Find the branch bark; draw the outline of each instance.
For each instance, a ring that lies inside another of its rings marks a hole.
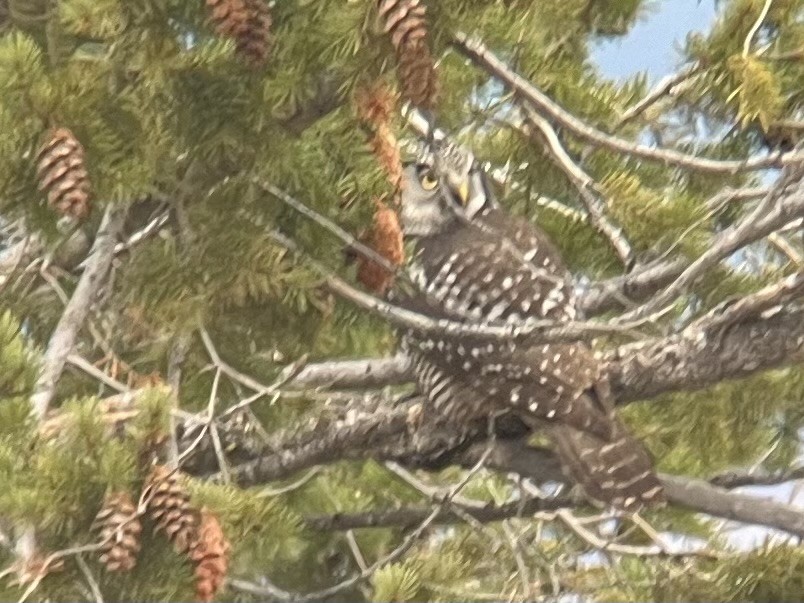
[[[711,174],[735,174],[741,172],[801,163],[804,158],[795,152],[785,153],[775,152],[765,157],[758,157],[740,160],[722,160],[699,157],[672,149],[647,147],[603,132],[585,123],[560,106],[525,79],[510,69],[502,60],[497,57],[478,39],[459,32],[454,37],[454,45],[460,52],[491,75],[506,85],[506,87],[528,102],[537,110],[588,143],[610,149],[617,152],[678,167]]]
[[[31,400],[35,413],[40,419],[44,417],[55,393],[56,385],[63,371],[67,358],[73,349],[77,335],[83,325],[94,298],[101,288],[112,262],[116,242],[123,228],[127,207],[118,207],[108,206],[103,217],[84,269],[77,286],[60,319],[50,339],[43,358],[42,367]]]
[[[607,370],[617,400],[622,403],[651,398],[664,393],[702,389],[727,379],[742,378],[758,372],[793,365],[804,360],[804,310],[793,309],[767,318],[754,317],[728,327],[725,332],[707,333],[704,325],[693,325],[678,334],[623,345],[606,354]],[[287,387],[302,389],[330,387],[336,389],[373,388],[410,382],[411,376],[407,360],[402,354],[389,358],[323,362],[308,365]]]

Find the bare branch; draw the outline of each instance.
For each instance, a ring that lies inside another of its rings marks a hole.
[[[36,413],[40,418],[44,416],[55,393],[56,385],[69,355],[72,351],[79,331],[82,327],[94,299],[102,287],[114,254],[114,248],[123,226],[128,207],[117,207],[109,206],[104,215],[79,282],[56,327],[52,334],[43,358],[42,366],[31,401]]]
[[[520,324],[513,325],[502,322],[468,323],[445,319],[434,319],[427,316],[389,303],[355,288],[335,275],[324,266],[308,257],[306,262],[324,278],[326,286],[333,292],[354,304],[383,318],[393,325],[422,333],[435,334],[447,337],[474,338],[480,340],[533,341],[541,343],[589,339],[605,334],[635,335],[635,330],[641,323],[611,325],[606,323],[574,321],[560,322],[549,320],[527,320]],[[295,242],[277,231],[268,231],[269,236],[287,249],[300,254],[300,249]]]
[[[594,145],[602,146],[617,152],[645,159],[696,171],[717,174],[735,174],[740,172],[792,165],[804,161],[804,157],[794,152],[786,153],[775,152],[765,157],[759,157],[742,160],[720,160],[699,157],[671,149],[649,147],[631,142],[603,132],[585,123],[558,105],[528,81],[511,70],[503,61],[498,58],[477,38],[470,38],[466,34],[458,32],[454,38],[454,45],[467,57],[502,82],[521,97],[533,105],[535,109],[552,119],[572,133]]]
[[[615,125],[615,130],[618,130],[641,115],[649,108],[664,97],[673,94],[675,88],[686,82],[691,78],[701,72],[703,68],[699,63],[694,63],[685,67],[677,73],[668,75],[658,82],[654,88],[645,96],[622,113],[619,119]]]
[[[723,333],[707,333],[705,329],[692,327],[662,339],[623,345],[604,356],[608,362],[607,371],[615,396],[619,403],[649,399],[663,393],[678,391],[692,391],[711,386],[728,379],[736,379],[762,371],[794,365],[804,360],[804,311],[794,310],[789,312],[782,312],[765,319],[760,318],[731,326]]]
[[[749,486],[766,486],[775,485],[791,481],[804,479],[804,466],[799,466],[786,470],[771,472],[763,472],[752,470],[742,472],[734,471],[723,473],[713,477],[708,480],[710,484],[726,489],[730,489]]]
[[[702,389],[726,379],[741,378],[758,372],[792,365],[804,359],[804,312],[793,310],[765,318],[757,317],[732,326],[723,334],[707,336],[707,324],[691,325],[680,333],[659,339],[654,339],[623,345],[605,354],[608,375],[619,403],[648,399],[667,392]],[[392,358],[336,361],[308,365],[288,386],[294,388],[324,387],[343,388],[372,388],[409,382],[411,377],[405,356],[399,355]]]
[[[329,531],[342,531],[362,528],[401,527],[415,525],[431,511],[427,508],[407,507],[409,508],[362,512],[351,514],[338,514],[310,517],[305,519],[305,523],[314,530]],[[532,498],[503,505],[491,505],[481,508],[463,506],[453,503],[463,513],[482,523],[489,523],[517,517],[526,518],[536,513],[576,506],[578,502],[566,497]],[[452,524],[461,523],[465,520],[452,509],[444,509],[433,521],[439,524]]]
[[[674,282],[639,308],[623,315],[616,320],[630,321],[643,317],[670,303],[677,297],[687,291],[702,274],[732,253],[750,242],[766,236],[804,214],[804,180],[799,172],[781,176],[778,182],[752,212],[741,220],[736,226],[717,237],[707,251],[685,269]]]
[[[714,486],[703,480],[676,476],[660,475],[668,500],[675,504],[699,512],[744,523],[775,528],[804,538],[804,511],[792,506],[757,497],[730,492]]]
[[[764,5],[755,23],[753,24],[744,41],[743,48],[743,57],[748,57],[750,53],[752,43],[755,36],[768,14],[773,0],[765,0]]]
[[[633,251],[624,234],[622,228],[614,224],[606,215],[606,205],[599,197],[594,180],[576,163],[572,159],[562,145],[555,130],[546,119],[527,106],[521,108],[527,116],[526,123],[529,127],[525,127],[525,134],[533,139],[535,133],[533,130],[534,126],[544,139],[549,150],[556,163],[576,188],[588,212],[590,223],[608,239],[625,266],[630,267],[633,260]]]

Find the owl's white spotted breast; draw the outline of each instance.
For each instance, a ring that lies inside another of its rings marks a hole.
[[[528,319],[566,321],[575,319],[575,295],[567,272],[556,251],[544,235],[531,225],[495,211],[485,213],[480,224],[459,224],[447,231],[419,241],[410,272],[420,291],[416,296],[401,300],[402,305],[433,317],[481,323],[488,322],[518,324]],[[500,342],[463,337],[456,339],[426,336],[408,331],[404,338],[404,346],[413,356],[420,386],[429,396],[436,410],[478,418],[500,408],[518,408],[528,414],[550,421],[560,421],[588,431],[607,430],[602,414],[585,396],[599,378],[597,364],[584,344],[553,344],[529,346],[508,341]],[[477,395],[454,400],[455,389],[468,385]]]

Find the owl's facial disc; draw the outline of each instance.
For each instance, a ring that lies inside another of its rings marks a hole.
[[[464,219],[472,219],[485,207],[491,204],[479,165],[471,151],[459,145],[451,143],[444,143],[433,150],[433,170],[439,177],[442,182],[442,192],[451,210]]]

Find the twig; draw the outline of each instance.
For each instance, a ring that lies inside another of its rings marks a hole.
[[[125,241],[117,244],[113,250],[116,256],[130,249],[145,240],[154,235],[169,221],[170,215],[169,211],[165,211],[151,220],[143,227],[129,236]]]
[[[621,316],[614,321],[631,321],[641,318],[674,301],[676,297],[686,292],[689,288],[704,272],[747,243],[767,235],[783,226],[800,213],[804,213],[804,180],[793,173],[781,177],[777,183],[753,211],[730,230],[714,241],[712,245],[677,277],[675,281],[640,307]]]
[[[129,387],[122,383],[114,379],[96,367],[80,355],[72,353],[67,356],[66,361],[101,382],[120,393],[125,393],[131,391]]]
[[[104,603],[103,596],[98,583],[91,570],[81,554],[76,556],[76,560],[80,570],[84,576],[94,599],[95,603]]]
[[[618,130],[631,121],[638,117],[663,97],[672,93],[673,89],[699,73],[704,68],[698,62],[687,66],[675,74],[670,74],[659,81],[653,89],[641,99],[624,111],[616,123],[613,129]]]
[[[191,445],[181,453],[178,459],[178,466],[181,466],[185,459],[189,457],[198,446],[208,432],[215,417],[215,407],[217,399],[217,394],[222,370],[220,368],[216,368],[208,402],[206,417],[201,430]],[[222,469],[227,464],[219,458],[219,465]],[[227,470],[226,479],[231,480]]]
[[[227,409],[218,418],[223,419],[248,406],[258,399],[264,396],[277,394],[281,388],[296,377],[304,368],[307,362],[306,355],[284,369],[278,380],[269,385],[264,385],[251,377],[240,372],[224,361],[220,356],[206,329],[202,327],[198,331],[207,352],[216,369],[234,381],[254,391],[255,395],[250,397]]]
[[[352,577],[329,588],[316,592],[303,595],[297,598],[292,596],[282,600],[304,602],[325,599],[346,591],[363,581],[369,578],[379,569],[401,558],[414,544],[450,502],[468,483],[477,471],[483,467],[486,459],[491,452],[491,445],[475,466],[471,468],[460,482],[450,490],[444,501],[433,509],[414,531],[408,534],[399,546],[364,570]],[[239,590],[260,596],[276,596],[276,589],[265,589],[256,584],[252,584],[242,581],[233,581],[232,586]]]
[[[625,545],[605,540],[584,526],[577,519],[570,510],[562,509],[555,512],[556,517],[562,521],[575,535],[594,548],[606,552],[643,557],[682,557],[697,556],[718,559],[724,556],[714,551],[704,550],[680,551],[668,551],[659,546],[645,546]]]
[[[361,571],[367,571],[368,566],[357,542],[353,530],[346,531],[346,539],[356,563]]]
[[[726,302],[726,309],[716,308],[693,323],[694,328],[705,330],[716,329],[725,325],[731,325],[744,320],[749,317],[758,315],[764,311],[772,309],[789,300],[804,296],[804,270],[784,278],[780,281],[733,302]]]
[[[772,0],[765,0],[764,5],[757,19],[749,31],[744,41],[742,54],[744,58],[748,57],[750,53],[751,45],[755,36],[768,14],[770,8],[772,4]]]
[[[671,149],[649,147],[631,142],[603,132],[585,123],[561,107],[525,79],[514,72],[488,49],[479,38],[472,38],[461,32],[454,35],[454,44],[463,54],[502,82],[541,113],[554,120],[569,131],[592,144],[602,146],[621,153],[682,168],[713,174],[729,174],[797,164],[804,161],[804,157],[794,152],[787,153],[775,152],[765,157],[758,157],[741,160],[719,160],[700,157]]]
[[[290,207],[326,229],[346,244],[356,252],[380,266],[392,275],[407,277],[407,273],[393,264],[386,258],[362,243],[342,228],[321,214],[313,210],[294,198],[286,192],[271,184],[254,177],[250,180],[257,186],[277,198]]]
[[[28,598],[38,587],[43,579],[47,576],[49,568],[53,567],[56,562],[69,556],[79,555],[85,553],[97,552],[101,549],[102,543],[93,544],[73,547],[54,552],[46,557],[37,575],[19,598],[18,603],[24,603]]]
[[[530,584],[530,575],[528,567],[525,561],[521,544],[519,538],[512,529],[510,521],[506,520],[501,523],[503,531],[507,538],[517,566],[522,590],[522,595],[524,600],[531,600],[533,596],[532,590]]]
[[[799,268],[804,267],[804,258],[787,239],[777,232],[772,232],[767,238],[769,243],[788,259],[793,265]]]
[[[633,251],[623,232],[622,228],[612,223],[606,216],[606,207],[604,202],[599,199],[594,180],[576,163],[572,159],[562,145],[555,130],[550,123],[527,105],[522,107],[527,117],[526,123],[536,128],[540,132],[557,164],[577,189],[588,212],[590,223],[604,235],[609,241],[624,265],[630,268],[633,260]],[[526,133],[533,137],[533,131]]]
[[[792,481],[804,479],[804,464],[787,470],[769,473],[755,471],[739,472],[728,472],[720,474],[709,479],[709,483],[721,488],[730,489],[748,486],[770,486]]]
[[[525,320],[520,324],[515,325],[499,322],[467,323],[444,319],[433,319],[427,316],[389,303],[356,289],[332,273],[326,267],[308,257],[307,263],[325,279],[325,283],[330,290],[358,306],[375,314],[400,327],[414,330],[421,333],[436,334],[449,337],[469,337],[484,340],[528,341],[534,343],[541,343],[567,341],[576,341],[606,334],[613,334],[637,336],[634,330],[648,321],[641,319],[637,322],[613,324],[589,321],[574,321],[558,322],[550,320]],[[272,231],[268,235],[290,251],[301,253],[297,244],[280,232]]]
[[[273,488],[267,487],[260,489],[257,495],[263,497],[273,497],[283,495],[301,488],[322,472],[322,467],[314,467],[299,479],[286,486],[278,488]]]

